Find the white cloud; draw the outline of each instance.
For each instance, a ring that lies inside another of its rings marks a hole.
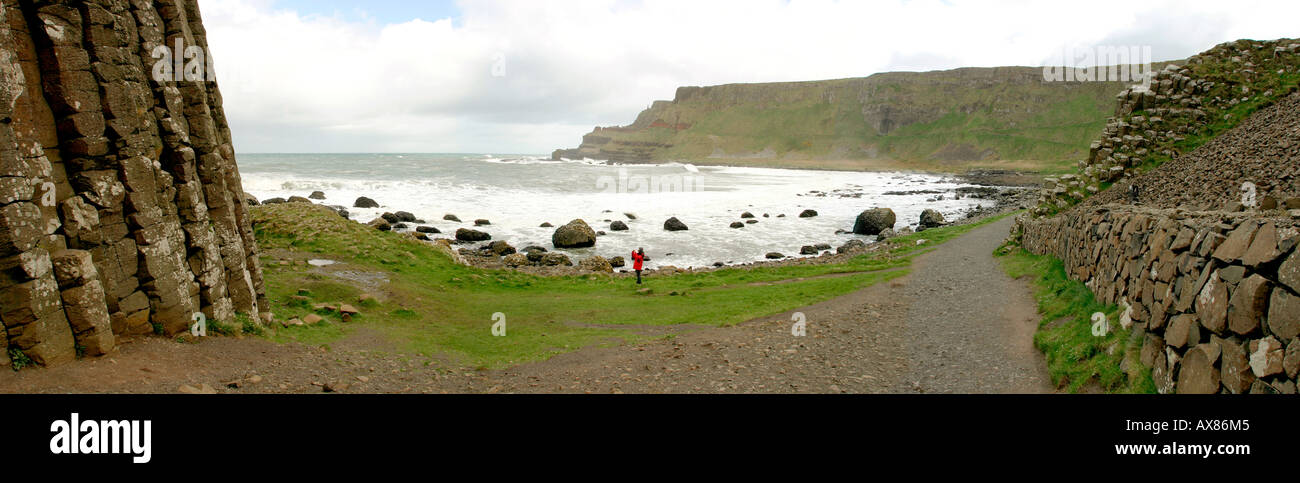
[[[671,98],[677,86],[858,77],[891,70],[931,70],[969,66],[1038,65],[1060,56],[1065,46],[1152,45],[1156,60],[1183,58],[1229,39],[1296,36],[1293,19],[1300,18],[1300,2],[1245,2],[1100,0],[1086,3],[950,0],[872,1],[786,0],[576,0],[546,3],[533,0],[462,1],[460,20],[428,19],[389,24],[308,15],[276,8],[270,0],[200,0],[238,150],[245,151],[394,151],[543,153],[558,147],[573,147],[593,125],[627,124],[653,100]],[[504,54],[504,77],[493,77],[494,58]]]

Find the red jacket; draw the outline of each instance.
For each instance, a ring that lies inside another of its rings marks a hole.
[[[636,251],[632,251],[633,269],[636,270],[643,270],[643,261],[644,257]]]

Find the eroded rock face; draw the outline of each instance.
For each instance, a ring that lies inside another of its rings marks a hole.
[[[155,77],[155,47],[198,47],[206,56],[193,67],[208,72],[206,35],[195,0],[87,0],[76,2],[4,2],[0,12],[0,104],[0,196],[0,315],[7,343],[38,364],[52,364],[111,351],[116,335],[159,331],[171,335],[187,329],[194,313],[203,312],[209,320],[232,321],[237,311],[259,320],[259,309],[266,306],[259,260],[218,86],[205,75],[177,82],[174,76]]]

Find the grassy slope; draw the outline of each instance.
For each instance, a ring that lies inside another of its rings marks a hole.
[[[652,295],[639,294],[629,279],[596,274],[551,279],[505,270],[486,270],[458,265],[432,245],[399,234],[379,232],[358,223],[343,220],[326,208],[303,204],[281,204],[254,209],[256,236],[263,253],[285,258],[328,258],[345,263],[346,270],[375,273],[387,278],[385,302],[361,307],[363,313],[347,325],[325,311],[326,322],[314,326],[279,329],[273,339],[326,346],[362,326],[374,329],[397,343],[399,351],[428,357],[447,356],[460,366],[501,367],[545,358],[587,346],[617,344],[640,339],[632,326],[687,324],[725,326],[819,302],[906,274],[910,257],[971,229],[974,225],[939,229],[897,239],[896,245],[878,255],[860,256],[841,264],[718,270],[705,273],[647,278]],[[275,257],[263,256],[268,297],[278,320],[307,315],[315,302],[354,302],[363,291],[352,282],[318,274],[303,265],[280,265]],[[491,337],[494,312],[506,315],[508,337]],[[777,285],[755,284],[830,274],[847,273],[852,275],[791,281]],[[302,289],[309,291],[308,301],[292,299]]]
[[[1034,339],[1035,344],[1046,356],[1050,375],[1054,383],[1065,386],[1073,393],[1081,390],[1094,381],[1106,392],[1132,393],[1156,393],[1150,369],[1143,367],[1138,358],[1142,342],[1131,330],[1124,329],[1117,323],[1120,313],[1119,307],[1104,305],[1097,301],[1092,291],[1082,283],[1068,278],[1061,262],[1054,257],[1033,255],[1017,247],[1001,257],[1003,268],[1013,278],[1030,277],[1040,312],[1043,318]],[[1093,335],[1091,314],[1104,313],[1110,326],[1109,333],[1102,337]]]
[[[1002,166],[1001,160],[1028,160],[1028,167],[1062,173],[1087,154],[1088,143],[1101,131],[1114,106],[1114,95],[1122,89],[1121,83],[1058,83],[1024,82],[1019,77],[1001,84],[948,71],[942,72],[831,81],[710,87],[714,94],[654,107],[638,119],[663,119],[667,124],[690,123],[691,127],[680,132],[668,127],[644,127],[634,132],[604,132],[617,140],[668,143],[674,146],[657,154],[656,158],[711,163],[811,167],[798,160],[861,160],[864,169],[886,161],[889,167],[948,171],[979,166]],[[885,106],[894,117],[920,119],[882,135],[865,120],[864,109]],[[729,154],[776,153],[771,159],[710,158],[717,149]],[[968,153],[995,152],[990,160],[946,154],[955,148]]]

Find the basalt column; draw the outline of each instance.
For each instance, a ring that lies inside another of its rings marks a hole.
[[[264,299],[256,248],[245,207],[230,134],[224,116],[196,0],[133,0],[35,1],[4,0],[0,15],[0,314],[8,350],[43,365],[111,351],[116,336],[156,333],[171,335],[186,330],[197,312],[212,320],[231,321],[241,312],[256,322]],[[170,61],[181,58],[181,70]]]

